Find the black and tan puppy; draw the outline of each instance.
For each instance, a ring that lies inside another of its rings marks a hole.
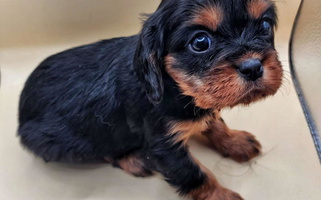
[[[87,162],[105,160],[137,176],[146,176],[156,171],[162,174],[167,182],[178,189],[180,195],[186,195],[198,200],[236,200],[242,199],[239,195],[221,186],[210,172],[189,154],[186,142],[194,134],[204,134],[218,152],[239,162],[247,161],[260,154],[260,144],[249,132],[230,130],[218,114],[221,108],[246,105],[276,93],[281,84],[282,76],[282,69],[274,47],[274,28],[276,24],[275,5],[269,0],[163,0],[156,12],[147,18],[140,34],[132,36],[101,41],[96,43],[71,49],[52,56],[43,61],[30,76],[21,95],[19,133],[22,143],[33,152],[47,161],[76,162]]]

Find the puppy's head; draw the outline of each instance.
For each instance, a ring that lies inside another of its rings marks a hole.
[[[161,101],[163,92],[162,72],[166,72],[177,84],[183,94],[193,97],[196,106],[206,109],[211,108],[215,109],[242,104],[247,104],[276,93],[281,84],[283,74],[281,65],[274,47],[274,30],[276,23],[276,13],[275,5],[269,0],[163,0],[157,11],[145,22],[140,38],[140,42],[136,51],[135,66],[137,74],[144,87],[151,102],[156,103]]]

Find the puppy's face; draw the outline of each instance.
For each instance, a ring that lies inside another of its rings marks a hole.
[[[282,68],[274,48],[274,28],[276,24],[276,18],[275,7],[271,0],[163,0],[156,12],[145,21],[139,40],[135,55],[134,66],[136,74],[149,100],[154,104],[161,102],[164,94],[164,87],[162,75],[164,71],[175,81],[183,94],[193,97],[195,104],[199,107],[206,109],[220,109],[226,107],[232,107],[239,104],[247,104],[276,93],[281,84],[282,78]]]
[[[164,69],[175,81],[183,94],[193,97],[196,105],[202,108],[207,109],[211,108],[218,109],[225,107],[231,107],[240,104],[248,104],[255,101],[276,93],[281,84],[282,78],[282,67],[278,59],[277,54],[274,48],[274,28],[276,24],[276,16],[274,4],[269,0],[173,0],[168,9],[175,10],[169,14],[167,26],[166,53],[164,56]],[[166,7],[166,4],[169,4],[169,0],[165,0],[162,4]]]

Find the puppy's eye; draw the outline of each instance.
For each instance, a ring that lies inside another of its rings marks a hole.
[[[266,35],[267,34],[268,35],[272,33],[272,27],[270,23],[268,21],[264,20],[262,23],[262,27]]]
[[[207,35],[203,34],[200,34],[198,35],[191,41],[190,46],[192,49],[193,50],[197,52],[203,52],[209,49],[211,45],[211,40]]]

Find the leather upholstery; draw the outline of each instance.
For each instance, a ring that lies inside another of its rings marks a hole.
[[[320,11],[321,5],[321,0],[303,0],[299,11],[293,31],[290,51],[291,67],[295,85],[304,111],[320,158],[321,160],[321,143],[319,131],[321,130],[321,15]]]

